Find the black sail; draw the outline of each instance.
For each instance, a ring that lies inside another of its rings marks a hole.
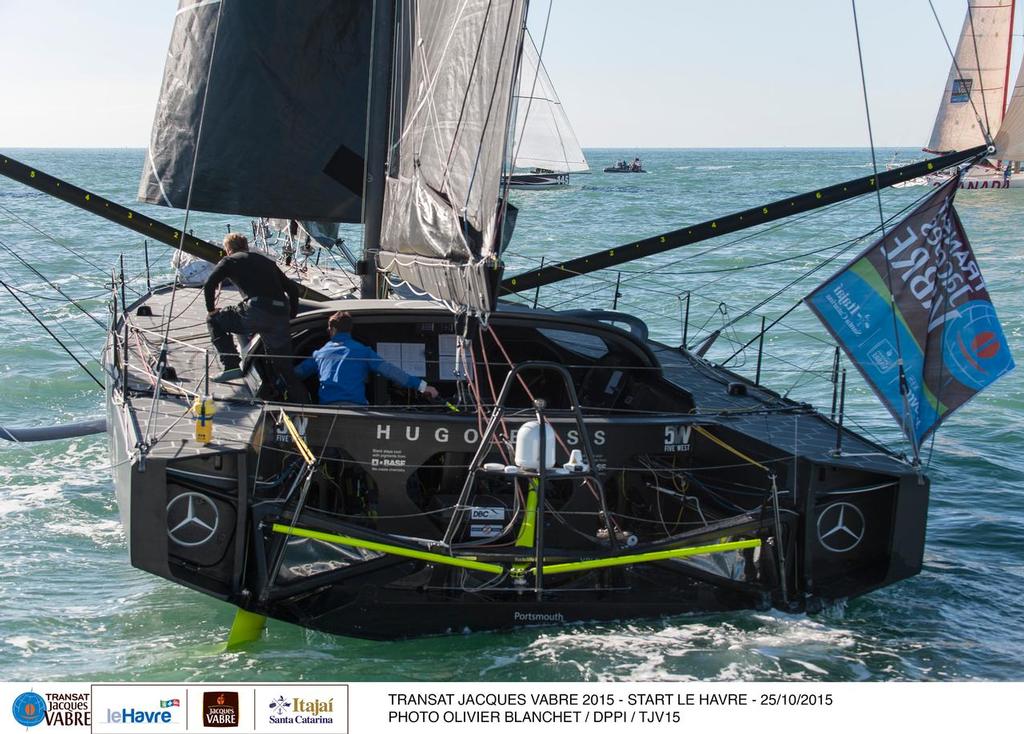
[[[176,17],[139,194],[142,201],[178,208],[187,206],[195,159],[191,209],[256,216],[360,222],[373,0],[181,0]]]
[[[520,55],[526,5],[524,0],[464,0],[455,4],[438,0],[406,0],[401,6],[396,57],[400,67],[395,77],[404,82],[394,94],[395,120],[378,260],[381,268],[398,279],[443,300],[483,312],[492,309],[500,267],[501,234],[504,208],[498,198],[509,126],[511,100]]]

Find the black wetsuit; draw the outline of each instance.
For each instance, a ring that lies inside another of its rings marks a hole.
[[[297,312],[299,289],[270,259],[259,254],[243,251],[226,256],[219,262],[210,275],[204,287],[207,312],[214,309],[216,288],[223,280],[230,279],[242,294],[246,298],[258,303],[263,299],[285,301],[289,308],[289,315],[294,316]]]
[[[232,334],[250,335],[260,334],[267,354],[278,355],[270,360],[284,384],[285,398],[302,403],[308,396],[304,387],[294,374],[291,364],[290,318],[297,313],[299,289],[270,259],[259,254],[244,251],[229,255],[221,260],[210,275],[204,287],[204,294],[208,312],[214,310],[216,287],[225,280],[230,279],[245,298],[241,304],[222,308],[208,316],[207,321],[211,339],[225,370],[240,367],[240,358]]]

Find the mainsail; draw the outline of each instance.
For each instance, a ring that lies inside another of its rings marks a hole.
[[[1006,104],[1013,16],[1013,0],[968,0],[968,10],[936,118],[927,151],[937,153],[964,150],[984,143],[999,128]],[[979,127],[979,118],[985,128]]]
[[[406,59],[407,67],[396,71],[396,78],[405,80],[405,89],[394,90],[395,131],[390,160],[378,259],[381,269],[399,279],[438,298],[485,311],[493,308],[496,283],[501,271],[499,259],[502,222],[499,188],[508,132],[513,85],[520,55],[526,7],[524,0],[463,0],[459,4],[424,0],[401,4],[399,42],[398,57]]]
[[[352,222],[360,221],[373,0],[303,0],[301,13],[290,0],[180,0],[171,40],[146,163],[139,189],[139,200],[161,205],[243,215]]]
[[[524,40],[520,78],[518,88],[515,130],[512,145],[513,158],[511,165],[515,168],[537,168],[558,173],[575,173],[589,170],[588,164],[564,109],[531,36],[527,33]]]

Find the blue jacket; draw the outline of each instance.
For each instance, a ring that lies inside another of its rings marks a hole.
[[[336,335],[295,368],[295,373],[303,379],[319,372],[319,399],[321,404],[326,404],[342,402],[366,405],[365,384],[371,371],[408,388],[418,388],[422,379],[406,373],[398,367],[386,361],[371,348],[355,340],[350,333],[344,332]]]

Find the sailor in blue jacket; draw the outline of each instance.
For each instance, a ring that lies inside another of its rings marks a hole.
[[[352,319],[348,312],[337,312],[330,317],[328,324],[330,338],[326,344],[297,366],[294,371],[302,380],[315,373],[319,373],[319,403],[324,404],[351,404],[366,405],[365,384],[370,372],[375,372],[396,383],[436,398],[439,391],[419,378],[406,373],[398,367],[386,361],[371,348],[355,340],[351,335]]]

